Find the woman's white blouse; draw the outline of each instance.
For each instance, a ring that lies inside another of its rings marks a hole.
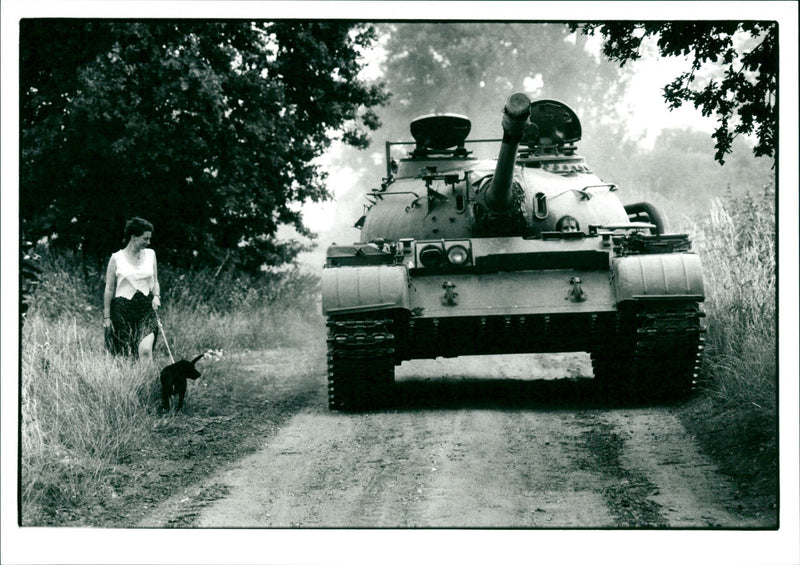
[[[132,264],[127,258],[123,249],[111,255],[115,259],[116,269],[116,284],[115,297],[123,297],[127,299],[131,299],[137,290],[147,295],[153,290],[155,282],[155,251],[146,247],[143,251],[143,256],[141,260],[138,264]]]

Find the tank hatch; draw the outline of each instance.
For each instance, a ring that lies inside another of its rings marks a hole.
[[[558,146],[580,140],[582,131],[580,122],[574,111],[564,103],[554,100],[538,100],[531,104],[529,121],[536,127],[527,127],[521,144],[529,146],[553,145]]]
[[[418,117],[411,122],[410,129],[416,144],[413,154],[416,157],[425,156],[434,153],[466,153],[464,142],[471,129],[471,122],[465,115],[449,114],[433,114]],[[456,151],[447,151],[455,146]]]

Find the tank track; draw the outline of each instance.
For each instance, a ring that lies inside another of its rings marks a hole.
[[[612,395],[641,401],[684,398],[698,387],[698,376],[705,343],[705,329],[700,322],[705,315],[696,303],[678,305],[672,304],[653,305],[634,313],[620,313],[617,346],[605,351],[593,351],[591,355],[595,377],[603,391]]]
[[[331,410],[355,411],[379,408],[386,405],[390,399],[394,381],[395,349],[394,319],[386,315],[365,317],[330,317],[327,322],[328,332],[328,405]]]

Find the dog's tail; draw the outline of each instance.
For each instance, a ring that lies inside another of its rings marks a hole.
[[[203,357],[204,357],[205,353],[199,355],[190,362],[193,365],[199,360]]]

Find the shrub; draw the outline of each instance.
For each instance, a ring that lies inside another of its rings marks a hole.
[[[230,270],[219,272],[209,269],[194,271],[182,271],[160,266],[159,280],[163,289],[163,302],[169,301],[177,308],[189,309],[202,308],[212,312],[223,313],[230,312],[238,308],[247,309],[270,306],[277,304],[289,307],[296,307],[315,302],[319,289],[319,278],[296,268],[280,272],[272,272],[255,275]]]
[[[241,319],[251,317],[247,331],[268,332],[264,339],[249,339],[246,347],[276,338],[286,340],[286,333],[282,330],[273,336],[274,325],[268,321],[281,318],[285,315],[301,318],[313,313],[319,294],[319,278],[298,268],[255,275],[228,270],[221,272],[209,269],[182,271],[159,264],[159,280],[162,290],[162,318],[174,317],[174,325],[194,329],[201,333],[209,329],[218,344],[222,333],[212,327],[220,324],[220,320],[232,316],[240,319],[240,324],[228,318],[223,323],[229,330],[241,324]],[[39,249],[44,273],[31,301],[31,312],[51,320],[73,317],[80,321],[102,326],[103,293],[105,281],[105,267],[93,264],[80,253],[64,252],[55,253],[47,249]],[[232,346],[232,339],[225,338],[227,345]],[[243,330],[236,335],[244,336]]]

